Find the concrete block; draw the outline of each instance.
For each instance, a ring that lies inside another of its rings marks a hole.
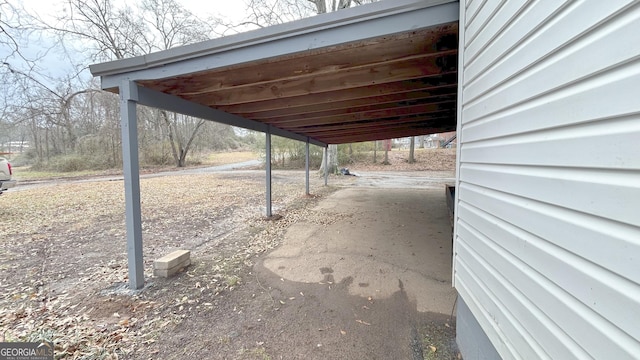
[[[190,251],[186,250],[177,250],[154,261],[154,276],[164,277],[168,277],[178,272],[182,269],[190,265]]]

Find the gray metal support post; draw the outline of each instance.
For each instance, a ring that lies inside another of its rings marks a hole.
[[[271,154],[271,138],[270,127],[268,127],[265,134],[266,138],[266,156],[265,160],[266,168],[266,217],[272,217],[271,186]]]
[[[327,186],[328,184],[328,176],[329,170],[328,172],[329,167],[328,160],[328,146],[324,148],[324,165],[325,163],[324,172],[324,185]]]
[[[138,152],[137,123],[137,117],[136,110],[138,97],[136,84],[125,80],[120,87],[121,127],[122,136],[123,168],[125,191],[125,207],[127,243],[129,284],[132,289],[141,289],[144,285],[144,272],[141,215],[140,188]]]
[[[310,149],[309,138],[307,137],[306,145],[305,162],[305,177],[306,175],[305,181],[306,191],[306,195],[310,195],[309,174],[310,158],[309,160],[310,153]]]

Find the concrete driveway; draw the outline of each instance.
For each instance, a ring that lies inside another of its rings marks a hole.
[[[350,294],[364,297],[387,298],[403,287],[410,301],[415,303],[418,311],[451,314],[456,294],[451,285],[451,229],[445,201],[444,184],[438,189],[357,188],[353,187],[341,189],[322,201],[315,210],[327,214],[327,223],[297,223],[289,229],[281,246],[267,256],[264,266],[281,277],[293,281],[311,283],[326,282],[329,273],[336,283],[351,278],[348,288]]]

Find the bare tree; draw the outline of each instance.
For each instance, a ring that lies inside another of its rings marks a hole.
[[[295,20],[311,16],[317,14],[314,5],[307,1],[301,0],[249,0],[247,6],[247,15],[246,19],[236,26],[244,26],[249,25],[258,27],[262,27],[289,22]]]
[[[201,21],[196,17],[173,0],[145,0],[142,4],[142,8],[146,16],[142,17],[148,22],[150,35],[147,41],[149,47],[160,46],[155,50],[162,50],[196,41],[205,41],[208,37],[208,33],[202,31],[211,25]],[[199,130],[205,124],[205,120],[175,114],[171,115],[161,110],[160,114],[164,122],[171,147],[173,157],[177,167],[184,167],[186,163],[186,157]]]
[[[32,58],[24,53],[23,48],[23,44],[27,43],[28,33],[33,30],[24,22],[24,11],[7,0],[0,0],[0,85],[2,89],[0,101],[0,122],[8,123],[7,119],[16,111],[13,105],[22,94],[24,75],[32,78],[37,58]]]
[[[66,13],[59,17],[57,24],[51,24],[41,21],[44,26],[54,30],[62,40],[68,42],[79,41],[90,44],[92,48],[91,60],[104,60],[121,59],[208,39],[217,20],[213,19],[202,20],[184,8],[174,0],[144,0],[138,7],[115,7],[113,0],[68,0],[68,8]],[[180,116],[162,111],[158,113],[171,148],[174,161],[179,168],[185,166],[187,154],[199,130],[204,124],[205,120]]]
[[[165,123],[167,129],[173,157],[176,161],[178,167],[184,167],[186,164],[186,156],[192,144],[199,129],[206,121],[202,119],[196,119],[175,113],[170,115],[165,111],[159,111]],[[186,140],[178,129],[179,127],[186,128],[191,126],[190,136]],[[171,115],[174,119],[169,119]]]
[[[62,14],[58,15],[57,22],[53,23],[38,17],[38,22],[43,29],[53,30],[60,38],[63,44],[68,46],[76,41],[81,42],[84,46],[88,46],[90,51],[85,53],[93,61],[100,61],[121,59],[142,54],[149,50],[146,45],[144,27],[138,12],[131,8],[127,7],[118,8],[114,7],[111,0],[68,0],[65,10]]]
[[[363,0],[358,1],[358,0],[353,1],[351,0],[331,0],[329,4],[327,0],[306,0],[314,4],[318,14],[325,13],[329,10],[330,11],[335,11],[351,7],[352,4],[359,5],[366,3],[374,2],[375,0],[371,1],[371,0],[367,1]]]
[[[147,25],[143,41],[145,41],[150,51],[165,50],[173,47],[187,44],[207,40],[213,32],[213,27],[220,22],[216,19],[208,19],[202,20],[179,4],[174,0],[143,0],[141,6],[143,14],[142,18]]]

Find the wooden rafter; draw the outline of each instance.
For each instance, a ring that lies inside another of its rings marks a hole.
[[[363,141],[369,138],[383,139],[408,134],[455,128],[455,113],[457,98],[457,22],[432,27],[400,33],[270,58],[163,79],[138,81],[141,85],[162,92],[179,96],[183,99],[328,143]]]

